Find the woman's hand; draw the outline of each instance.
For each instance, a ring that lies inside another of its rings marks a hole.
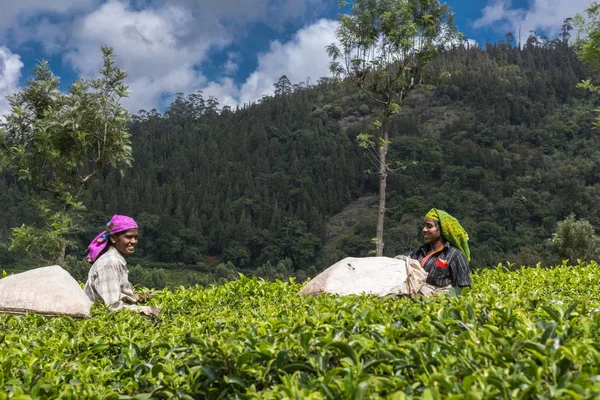
[[[163,311],[160,308],[156,307],[151,307],[151,311],[152,315],[156,316]]]
[[[162,310],[161,309],[157,307],[153,307],[143,306],[140,311],[142,315],[151,316],[156,316],[162,312]]]
[[[145,292],[140,294],[136,293],[135,292],[135,296],[136,302],[140,303],[144,303],[150,299],[152,297],[152,293],[150,292]]]

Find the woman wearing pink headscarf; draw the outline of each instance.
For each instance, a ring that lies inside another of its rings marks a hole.
[[[108,224],[106,230],[96,236],[89,246],[88,251],[87,261],[93,263],[88,274],[88,279],[83,289],[93,303],[101,299],[110,311],[115,311],[127,308],[132,309],[147,315],[155,315],[160,312],[160,308],[136,305],[140,298],[134,291],[128,280],[128,271],[124,257],[134,253],[138,237],[138,225],[131,217],[119,215],[114,215]]]

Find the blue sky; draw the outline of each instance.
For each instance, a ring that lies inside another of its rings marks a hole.
[[[204,94],[217,97],[222,105],[235,106],[254,101],[272,92],[274,82],[285,73],[293,83],[303,82],[310,78],[313,83],[320,77],[328,75],[328,58],[324,47],[334,41],[338,15],[341,11],[334,0],[171,0],[167,2],[155,0],[0,0],[0,115],[9,111],[5,96],[19,89],[24,83],[36,61],[43,58],[48,59],[54,72],[61,77],[65,87],[79,77],[94,76],[101,63],[101,45],[114,47],[118,64],[129,71],[130,96],[124,103],[132,111],[156,109],[163,111],[176,92],[191,93],[202,90]],[[494,42],[504,38],[507,32],[512,31],[516,37],[520,26],[524,42],[531,29],[550,38],[556,37],[564,19],[582,11],[590,4],[590,0],[447,0],[455,13],[458,27],[470,39],[482,45],[488,38]]]

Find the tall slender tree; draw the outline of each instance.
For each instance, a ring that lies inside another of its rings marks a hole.
[[[376,238],[376,254],[381,257],[384,248],[383,235],[384,229],[387,177],[390,169],[386,159],[389,145],[389,129],[392,116],[400,110],[410,92],[421,84],[425,67],[444,45],[454,42],[458,37],[452,14],[448,5],[441,4],[439,0],[356,0],[349,15],[340,15],[340,23],[336,33],[338,41],[328,46],[327,50],[331,59],[330,70],[335,76],[348,78],[374,101],[380,105],[380,111],[377,119],[372,126],[374,134],[362,134],[358,137],[362,146],[374,152],[374,159],[379,177],[379,205]]]
[[[578,30],[577,43],[577,54],[580,60],[584,62],[590,69],[594,76],[586,80],[579,85],[579,86],[599,95],[600,93],[600,3],[595,1],[585,10],[585,14],[578,14],[575,18],[575,24]],[[597,120],[596,126],[600,129],[600,115]],[[600,107],[596,111],[600,113]]]

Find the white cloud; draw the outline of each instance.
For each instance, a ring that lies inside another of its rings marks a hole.
[[[241,54],[236,52],[230,52],[229,51],[227,60],[223,68],[223,70],[226,75],[230,75],[234,73],[238,70],[239,64],[241,62],[242,58]]]
[[[226,106],[236,107],[239,103],[239,88],[231,78],[226,77],[217,82],[210,82],[202,88],[203,93],[205,100],[208,96],[212,96],[218,99],[220,106]]]
[[[163,108],[172,94],[178,92],[193,93],[201,89],[208,95],[215,95],[223,105],[235,105],[259,99],[262,95],[272,92],[273,82],[286,73],[292,82],[303,81],[308,76],[324,76],[328,70],[328,59],[324,47],[334,40],[335,22],[323,20],[299,31],[289,43],[272,42],[269,52],[259,56],[259,66],[239,90],[229,77],[208,84],[200,68],[211,50],[224,49],[235,40],[236,29],[228,29],[216,16],[247,22],[264,18],[273,12],[273,5],[280,4],[285,7],[279,20],[297,16],[302,10],[291,0],[261,0],[253,3],[237,0],[212,0],[191,3],[180,0],[153,8],[147,6],[137,9],[119,0],[110,0],[92,12],[76,20],[72,30],[71,49],[64,58],[80,73],[87,77],[95,74],[100,65],[100,46],[105,45],[113,47],[119,65],[129,72],[130,97],[123,102],[134,112],[140,109]],[[241,59],[240,53],[230,52],[223,68],[224,76],[235,72]],[[304,5],[319,0],[301,0]]]
[[[293,83],[304,81],[309,77],[314,81],[321,77],[330,75],[329,68],[330,60],[326,52],[326,46],[335,41],[335,31],[338,25],[337,21],[323,19],[298,31],[291,40],[285,43],[275,41],[271,43],[269,51],[258,56],[258,67],[247,79],[239,89],[229,80],[217,83],[213,82],[206,86],[203,91],[218,98],[221,104],[225,104],[233,106],[240,105],[258,100],[264,95],[272,94],[274,90],[273,84],[284,74]]]
[[[205,58],[209,48],[225,46],[228,42],[227,34],[215,28],[211,35],[206,35],[194,41],[182,43],[181,36],[186,33],[186,28],[196,23],[186,11],[175,6],[167,5],[159,9],[147,9],[139,11],[129,8],[121,2],[113,0],[103,4],[100,8],[76,21],[71,44],[72,50],[65,55],[65,59],[73,66],[75,70],[85,76],[93,76],[101,65],[100,46],[107,45],[114,49],[118,65],[127,70],[130,77],[126,82],[130,85],[131,95],[123,103],[133,111],[163,107],[161,100],[170,94],[178,92],[195,92],[205,80],[197,66]]]
[[[0,7],[2,11],[0,14],[0,28],[6,28],[13,24],[18,17],[24,18],[39,14],[43,12],[60,13],[66,13],[84,9],[90,9],[98,0],[20,0],[16,1],[12,0],[0,0]]]
[[[24,42],[28,40],[28,38],[42,38],[41,43],[45,53],[50,55],[59,54],[63,51],[70,35],[71,27],[69,24],[60,25],[52,23],[46,18],[40,18],[42,19],[31,28],[21,27],[16,35],[20,40]]]
[[[278,41],[272,41],[269,52],[259,56],[259,64],[257,70],[250,76],[242,87],[240,99],[242,103],[259,98],[265,94],[273,92],[273,85],[284,73],[293,84],[301,81],[305,81],[308,76],[315,80],[323,76],[330,76],[329,69],[330,60],[326,51],[326,46],[336,41],[335,32],[338,25],[337,21],[322,19],[314,24],[299,30],[291,41],[283,44]]]
[[[20,56],[12,53],[9,49],[3,46],[0,46],[0,117],[10,111],[10,107],[8,102],[5,97],[15,92],[19,89],[18,86],[19,80],[21,76],[21,69],[23,68],[23,64],[20,59]]]
[[[529,31],[535,30],[538,35],[543,34],[551,38],[556,37],[560,30],[564,20],[569,17],[574,17],[577,13],[581,12],[590,5],[590,0],[531,0],[529,9],[517,8],[511,8],[511,0],[491,0],[488,4],[482,11],[482,16],[472,23],[474,28],[481,28],[489,26],[497,30],[502,30],[506,32],[513,32],[516,36],[520,29],[523,41],[529,35]]]
[[[227,48],[244,40],[251,24],[260,21],[278,30],[286,23],[316,16],[327,4],[326,0],[174,0],[167,2],[159,0],[22,0],[15,2],[0,0],[0,42],[11,43],[17,47],[39,42],[46,55],[61,55],[66,66],[70,66],[76,74],[88,77],[96,75],[101,65],[101,46],[107,45],[114,49],[118,65],[128,71],[127,83],[131,89],[130,97],[123,102],[133,113],[140,109],[165,108],[175,92],[193,93],[200,89],[219,98],[222,104],[236,105],[249,101],[254,101],[273,90],[272,84],[285,73],[293,83],[303,81],[309,76],[317,78],[328,74],[328,60],[324,47],[334,40],[335,22],[322,20],[297,32],[293,39],[285,43],[273,41],[268,52],[259,56],[257,69],[243,85],[228,78],[237,72],[242,61],[242,55]],[[211,54],[230,50],[221,70],[223,77],[213,82],[207,82],[202,70],[205,65],[214,65],[209,58]]]
[[[100,0],[58,0],[54,1],[40,0],[22,0],[18,1],[0,0],[0,43],[3,42],[16,49],[29,42],[39,42],[46,55],[52,55],[59,54],[64,51],[72,30],[72,21],[75,16],[94,8]]]
[[[171,3],[186,9],[196,18],[205,15],[210,15],[212,19],[223,19],[238,26],[250,22],[261,21],[270,26],[276,29],[280,29],[284,23],[293,20],[297,20],[305,17],[314,18],[326,7],[329,0],[204,0],[200,1],[196,0],[171,0]],[[159,4],[164,0],[156,0],[149,3]],[[202,29],[201,24],[197,28]]]
[[[477,29],[485,27],[489,25],[495,25],[502,24],[504,28],[509,21],[521,18],[523,10],[511,10],[507,8],[510,7],[509,0],[492,0],[487,6],[483,8],[481,17],[473,22],[473,27]]]

